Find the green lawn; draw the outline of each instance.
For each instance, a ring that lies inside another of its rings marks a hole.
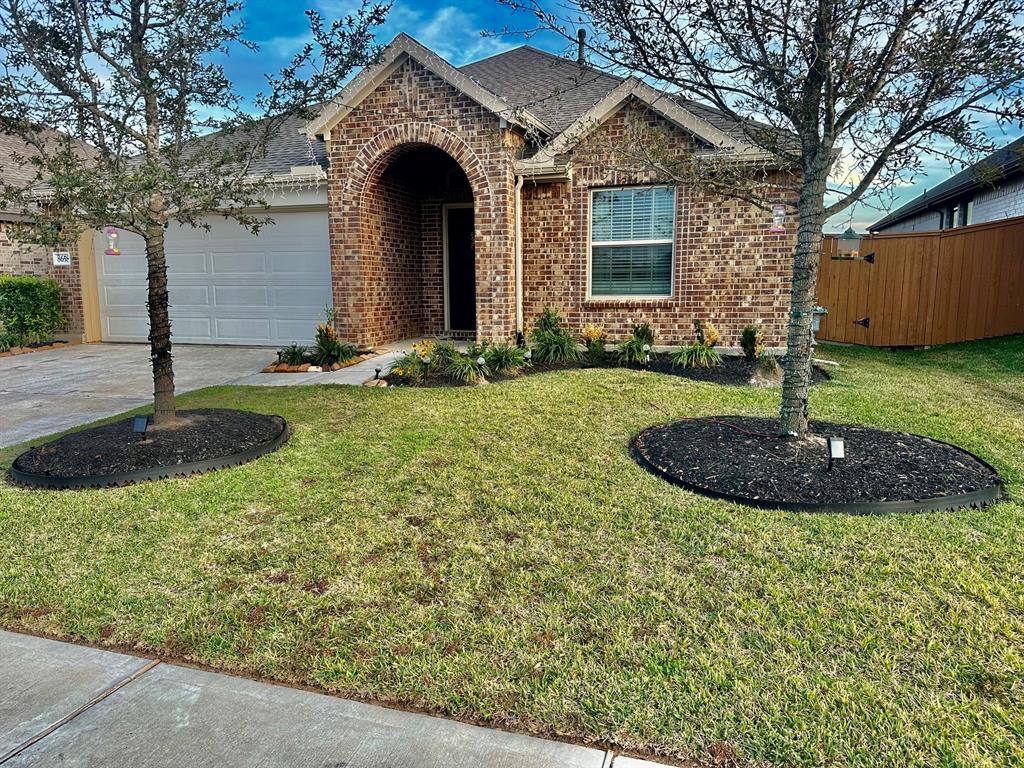
[[[218,388],[182,397],[186,406],[230,406],[283,414],[296,430],[284,449],[247,466],[196,478],[97,492],[28,492],[0,482],[0,625],[181,658],[223,669],[314,685],[335,693],[415,706],[451,716],[704,763],[715,752],[735,750],[743,766],[1011,766],[1024,762],[1024,337],[918,352],[821,348],[845,365],[834,381],[815,389],[812,408],[818,417],[911,431],[958,443],[993,463],[1005,476],[1013,500],[982,511],[858,518],[759,511],[704,499],[659,481],[632,463],[628,439],[645,426],[677,417],[721,413],[772,414],[779,393],[701,385],[677,378],[617,369],[550,373],[483,387],[458,389]]]

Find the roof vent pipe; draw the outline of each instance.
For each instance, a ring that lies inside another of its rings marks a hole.
[[[585,46],[586,30],[581,28],[577,31],[578,49],[578,63],[580,67],[584,66],[586,61],[585,54]]]

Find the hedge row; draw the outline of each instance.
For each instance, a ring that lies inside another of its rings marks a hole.
[[[64,326],[64,320],[60,305],[60,287],[55,279],[41,277],[0,275],[0,332],[6,339],[6,343],[13,346],[50,340],[55,332]]]

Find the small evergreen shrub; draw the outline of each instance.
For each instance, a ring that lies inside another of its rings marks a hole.
[[[488,368],[492,373],[510,375],[516,374],[526,365],[525,350],[513,344],[507,343],[486,345],[482,351]]]
[[[340,340],[335,329],[332,324],[324,323],[317,326],[314,347],[311,354],[312,363],[322,367],[328,367],[338,363],[345,362],[356,356],[358,350],[354,345]]]
[[[635,324],[630,338],[618,345],[618,354],[620,363],[624,365],[644,365],[649,364],[654,344],[654,333],[649,323]]]
[[[673,365],[685,367],[693,367],[708,368],[716,366],[721,363],[721,356],[714,348],[720,338],[720,334],[714,326],[696,318],[693,322],[696,340],[694,344],[681,347],[673,357]]]
[[[530,335],[532,362],[549,365],[556,365],[562,363],[575,361],[579,359],[579,351],[575,340],[562,325],[562,320],[558,313],[546,307]]]
[[[53,338],[53,334],[65,324],[60,305],[60,287],[55,279],[32,276],[0,275],[0,325],[11,346],[49,341]]]
[[[747,362],[754,362],[763,356],[765,349],[764,334],[762,328],[759,326],[751,324],[744,327],[741,333],[740,345],[742,349]]]
[[[445,369],[446,374],[454,380],[470,383],[482,383],[490,373],[486,358],[480,348],[473,345],[466,354],[456,351],[447,362]]]
[[[309,353],[307,347],[294,343],[281,349],[278,354],[279,360],[288,365],[298,366],[308,362]]]

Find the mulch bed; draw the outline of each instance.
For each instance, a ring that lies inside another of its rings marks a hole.
[[[6,351],[0,352],[0,358],[26,354],[77,345],[82,342],[76,341],[57,341],[41,343],[34,343],[24,346],[12,347]]]
[[[144,479],[192,474],[211,469],[243,463],[278,447],[288,436],[287,424],[282,417],[227,409],[198,409],[178,412],[178,422],[173,425],[150,425],[145,435],[132,432],[132,419],[126,419],[70,434],[51,442],[32,448],[18,457],[12,467],[12,475],[20,482],[64,487],[82,487],[92,485],[109,485]],[[41,479],[35,483],[24,475]]]
[[[657,355],[646,369],[664,374],[677,376],[697,381],[730,386],[778,386],[781,382],[781,371],[777,381],[768,381],[759,375],[757,363],[747,361],[744,357],[735,355],[723,355],[721,364],[708,368],[687,368],[672,365],[671,357],[667,355]],[[831,375],[823,368],[817,365],[812,365],[812,384],[820,383],[831,379]]]
[[[862,513],[894,511],[923,511],[985,505],[1002,496],[1002,483],[995,469],[963,449],[924,437],[857,426],[812,421],[812,439],[797,442],[776,436],[776,420],[734,416],[682,420],[650,428],[639,435],[633,443],[634,455],[649,470],[692,491],[762,507]],[[825,440],[830,435],[844,438],[846,458],[835,461],[830,471]]]
[[[741,356],[732,355],[723,356],[721,364],[710,368],[688,368],[673,366],[671,356],[664,354],[655,355],[647,367],[629,366],[632,370],[648,370],[659,374],[670,375],[697,381],[729,386],[776,386],[781,383],[781,372],[778,381],[771,382],[758,375],[757,364],[748,362]],[[565,364],[554,366],[536,364],[525,368],[515,375],[500,375],[488,377],[488,382],[494,383],[524,376],[559,370],[626,367],[618,365],[612,354],[604,362],[596,364],[588,362],[585,358],[578,363]],[[389,374],[383,377],[392,386],[445,387],[473,386],[464,382],[444,377],[429,377],[417,382],[406,377]],[[831,380],[831,375],[822,367],[814,365],[812,369],[812,385]]]
[[[274,362],[267,365],[262,371],[262,373],[301,373],[310,372],[311,368],[314,372],[334,372],[342,369],[373,358],[378,354],[374,352],[368,352],[359,354],[345,361],[322,367],[307,363],[300,365],[292,365],[281,362]]]

